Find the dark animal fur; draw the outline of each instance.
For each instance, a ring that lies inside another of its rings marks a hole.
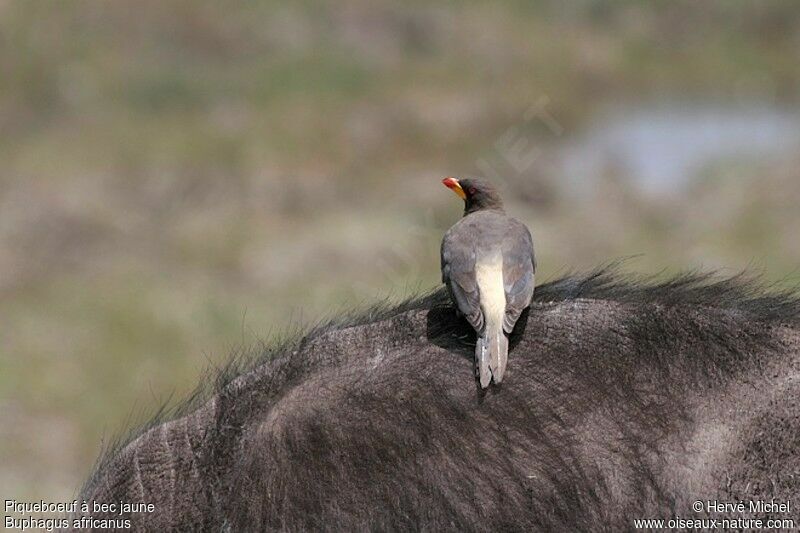
[[[485,394],[475,384],[472,369],[474,331],[455,315],[443,291],[318,327],[298,340],[288,340],[244,367],[240,358],[220,372],[210,398],[187,403],[167,421],[159,419],[126,443],[108,452],[82,491],[82,499],[154,502],[157,512],[130,516],[140,530],[452,530],[632,530],[634,518],[696,517],[690,506],[693,500],[791,499],[800,507],[800,332],[800,302],[793,292],[770,292],[741,277],[720,280],[710,275],[688,274],[663,282],[626,280],[607,268],[587,275],[565,277],[537,288],[532,308],[519,322],[512,337],[507,376],[502,386]],[[772,517],[800,519],[795,508],[788,514]]]

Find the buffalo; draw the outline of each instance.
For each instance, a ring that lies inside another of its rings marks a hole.
[[[81,499],[93,502],[151,503],[150,512],[109,510],[92,513],[93,520],[126,519],[137,530],[303,531],[308,530],[613,531],[662,526],[751,528],[757,519],[784,528],[800,525],[800,322],[800,297],[791,291],[768,290],[744,276],[723,279],[709,274],[686,274],[665,280],[633,278],[605,267],[584,275],[569,275],[538,287],[532,304],[512,333],[505,382],[484,392],[475,382],[474,363],[475,332],[455,312],[444,290],[342,319],[260,351],[256,358],[239,358],[215,375],[210,391],[184,403],[176,412],[158,418],[105,453],[82,490]]]

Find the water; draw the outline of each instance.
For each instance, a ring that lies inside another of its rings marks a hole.
[[[569,183],[581,190],[588,190],[604,173],[623,171],[644,194],[662,195],[671,193],[684,187],[697,177],[699,169],[713,162],[730,158],[744,158],[755,161],[779,158],[800,148],[800,116],[796,111],[767,106],[733,107],[694,105],[636,109],[610,113],[595,121],[585,132],[567,145],[562,154],[563,171]]]

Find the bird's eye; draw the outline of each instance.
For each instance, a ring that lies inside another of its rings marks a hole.
[[[471,195],[474,195],[476,193],[476,189],[475,187],[471,187],[468,189],[468,193]]]

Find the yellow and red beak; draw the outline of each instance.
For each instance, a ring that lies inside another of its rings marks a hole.
[[[445,186],[449,188],[462,199],[466,199],[466,194],[459,183],[458,179],[451,177],[447,177],[442,180],[442,182]]]

